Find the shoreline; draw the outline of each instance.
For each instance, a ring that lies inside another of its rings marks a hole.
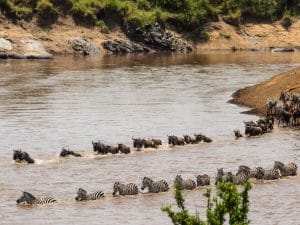
[[[252,86],[249,86],[238,90],[232,94],[232,99],[228,102],[230,103],[243,106],[247,106],[251,109],[245,112],[248,113],[262,115],[266,115],[266,109],[265,104],[268,98],[277,99],[282,91],[300,93],[300,66],[298,68],[279,74],[267,80]]]
[[[153,25],[149,33],[145,33],[143,37],[128,37],[120,27],[116,26],[107,33],[102,33],[99,27],[90,28],[77,26],[71,18],[66,18],[60,18],[57,23],[48,29],[39,27],[35,21],[28,23],[24,23],[17,25],[7,20],[2,21],[0,25],[0,59],[10,58],[15,59],[44,59],[51,58],[62,55],[95,55],[118,54],[122,55],[136,53],[146,54],[149,52],[172,52],[207,51],[229,51],[288,52],[296,52],[300,51],[300,34],[300,20],[295,21],[288,30],[284,29],[279,21],[270,24],[264,23],[249,23],[243,24],[238,27],[230,25],[222,21],[208,23],[205,28],[210,40],[203,42],[194,42],[183,35],[171,30],[165,30]],[[145,42],[149,37],[150,33],[159,33],[155,40],[160,36],[164,37],[154,45]],[[165,50],[161,48],[167,40],[169,44]]]

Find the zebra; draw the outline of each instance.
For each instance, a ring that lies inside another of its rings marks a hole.
[[[219,168],[221,169],[217,169],[217,175],[215,181],[215,185],[216,185],[220,182],[232,182],[232,180],[233,174],[230,172],[228,172],[224,173],[223,168]]]
[[[280,178],[280,172],[279,170],[274,168],[272,169],[266,170],[261,167],[257,167],[256,178],[257,179],[271,180],[275,180]]]
[[[206,174],[202,174],[204,175],[198,175],[196,178],[197,182],[197,186],[203,186],[210,185],[210,177]]]
[[[169,190],[169,186],[167,182],[164,180],[162,180],[155,182],[151,179],[147,177],[144,177],[142,183],[141,191],[148,187],[149,191],[149,193],[154,193],[165,192]]]
[[[26,192],[23,192],[22,196],[18,199],[16,200],[17,204],[24,203],[29,204],[27,205],[41,204],[45,204],[57,202],[58,201],[51,197],[43,197],[37,198],[30,193]]]
[[[250,175],[250,170],[248,174],[248,171],[242,171],[236,174],[237,175],[232,175],[232,182],[237,185],[239,185],[243,184],[248,180]]]
[[[119,195],[123,195],[121,196],[128,195],[134,195],[138,194],[138,186],[136,184],[132,183],[127,184],[123,184],[119,182],[115,182],[113,188],[113,196],[115,196],[119,191]]]
[[[175,183],[179,184],[182,189],[192,190],[196,188],[196,184],[194,180],[191,179],[183,180],[184,179],[180,176],[182,175],[176,175],[175,182]]]
[[[82,188],[79,188],[77,192],[77,196],[75,198],[76,201],[82,201],[97,200],[105,197],[104,193],[102,191],[98,191],[88,194],[87,195],[87,191]]]
[[[280,172],[282,177],[283,176],[293,176],[297,175],[297,165],[295,163],[291,162],[287,164],[286,165],[279,161],[275,161],[274,164],[274,169],[278,169]]]

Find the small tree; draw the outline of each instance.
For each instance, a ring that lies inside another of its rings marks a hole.
[[[226,182],[228,183],[219,183],[217,186],[217,197],[211,197],[211,191],[209,188],[204,195],[207,197],[207,208],[206,212],[207,220],[205,221],[200,219],[199,214],[191,215],[186,208],[184,204],[185,200],[182,194],[182,190],[179,185],[175,184],[175,197],[177,205],[180,210],[179,212],[172,211],[171,206],[164,206],[162,209],[163,212],[166,212],[171,219],[174,225],[220,225],[224,224],[225,220],[225,215],[229,213],[229,225],[250,225],[247,215],[249,211],[249,202],[248,193],[252,186],[248,182],[244,185],[244,189],[239,193],[236,186],[232,183]]]

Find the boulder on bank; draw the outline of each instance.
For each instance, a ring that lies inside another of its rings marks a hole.
[[[11,51],[13,49],[12,45],[10,41],[3,38],[0,38],[0,49],[3,50]]]
[[[100,50],[99,49],[94,43],[85,38],[79,37],[69,40],[69,44],[70,44],[72,49],[75,54],[88,55],[93,55],[98,54]]]
[[[150,49],[142,46],[142,45],[130,41],[120,40],[107,40],[102,43],[104,49],[105,49],[111,52],[119,54],[130,53],[146,53],[150,51]]]
[[[132,40],[143,43],[152,48],[155,49],[163,51],[173,51],[188,52],[192,51],[192,47],[186,42],[179,38],[175,37],[170,31],[167,31],[157,23],[154,25],[148,24],[142,27],[129,26],[127,30],[127,34]]]
[[[294,48],[278,48],[270,47],[270,51],[273,52],[294,52],[297,50]]]
[[[43,45],[40,41],[32,40],[33,39],[28,39],[26,40],[21,40],[21,41],[25,46],[25,52],[24,54],[25,58],[30,59],[50,59],[54,57],[49,53],[46,50]],[[24,57],[20,54],[11,54],[16,59],[20,59]]]

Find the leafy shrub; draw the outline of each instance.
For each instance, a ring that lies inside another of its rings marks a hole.
[[[283,17],[281,21],[282,26],[286,29],[287,29],[292,25],[293,21],[292,15],[291,12],[286,10],[284,13]]]
[[[217,185],[217,197],[212,198],[210,188],[204,195],[208,198],[206,214],[207,220],[205,221],[200,219],[199,214],[197,213],[193,215],[189,213],[185,206],[185,199],[183,198],[182,191],[179,185],[175,185],[175,197],[177,205],[180,210],[179,212],[174,212],[171,208],[171,206],[163,206],[162,211],[167,213],[174,225],[221,225],[225,223],[225,217],[228,213],[229,217],[229,225],[249,225],[250,223],[247,216],[249,211],[249,200],[248,193],[251,188],[250,182],[244,185],[244,189],[239,193],[235,184],[231,183],[221,183]]]
[[[0,0],[0,8],[3,13],[9,18],[13,20],[15,22],[18,20],[24,19],[27,20],[31,19],[33,15],[32,10],[32,9],[24,5],[20,4],[15,4],[13,0]]]
[[[39,0],[37,4],[37,6],[36,11],[37,9],[38,22],[43,26],[47,26],[52,24],[56,22],[58,18],[58,11],[49,0]]]

